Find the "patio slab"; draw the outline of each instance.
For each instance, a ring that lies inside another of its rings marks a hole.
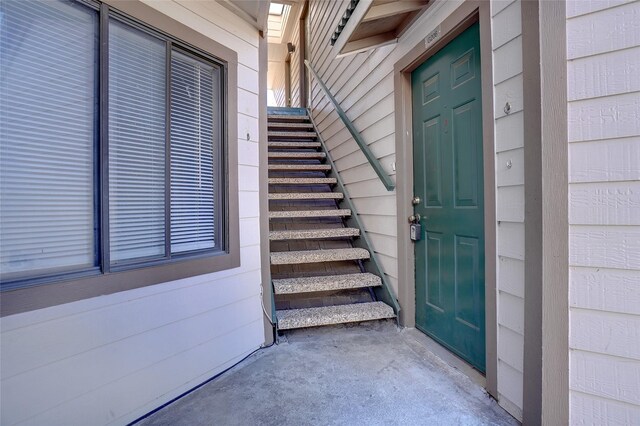
[[[497,405],[480,386],[459,371],[446,364],[429,350],[423,335],[414,329],[398,329],[391,320],[367,324],[345,325],[288,332],[280,344],[259,351],[226,373],[140,422],[140,425],[380,425],[515,425],[520,424]]]

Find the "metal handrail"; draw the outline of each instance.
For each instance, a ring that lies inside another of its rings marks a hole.
[[[358,131],[342,109],[337,101],[332,95],[329,90],[318,75],[308,60],[303,61],[310,72],[315,78],[333,105],[336,111],[356,142],[370,164],[387,190],[388,191],[393,191],[396,186],[390,177],[383,168],[380,162],[372,152]]]

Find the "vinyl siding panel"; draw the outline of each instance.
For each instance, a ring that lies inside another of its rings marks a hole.
[[[640,254],[640,69],[640,1],[600,1],[568,2],[567,9],[569,172],[569,244],[570,286],[569,295],[570,317],[570,424],[637,424],[640,419]]]
[[[524,152],[522,44],[521,2],[517,0],[512,2],[491,2],[492,20],[493,68],[496,166],[496,195],[498,268],[497,273],[498,305],[498,388],[500,404],[517,419],[522,419],[523,358],[524,344],[524,311],[525,211]]]
[[[578,16],[567,20],[567,56],[569,60],[616,51],[623,49],[635,47],[640,45],[640,4],[636,1],[617,6],[599,10],[594,13]],[[606,37],[601,36],[606,33]]]
[[[271,90],[273,90],[274,95],[276,103],[275,107],[276,106],[281,107],[286,107],[286,99],[285,76],[285,67],[284,63],[274,62],[269,62],[269,68],[274,67],[275,69],[274,73],[275,73],[274,81]]]
[[[627,138],[602,140],[574,143],[570,144],[571,160],[569,167],[569,183],[578,183],[628,181],[635,181],[640,180],[640,136]]]
[[[1,424],[18,424],[77,425],[127,424],[229,367],[260,346],[264,340],[263,317],[260,301],[261,270],[258,209],[258,73],[258,33],[251,26],[215,2],[176,1],[149,2],[151,6],[238,52],[238,112],[238,128],[241,267],[19,314],[2,318],[0,325],[2,344],[1,375]]]
[[[618,401],[582,393],[578,391],[572,391],[570,396],[571,418],[572,424],[595,424],[600,425],[604,424],[621,425],[634,425],[640,417],[640,405],[624,403]]]
[[[291,54],[291,64],[290,68],[291,76],[291,107],[300,107],[300,59],[300,40],[299,36],[300,30],[300,21],[297,20],[293,30],[293,37],[292,42],[295,47],[295,51]]]

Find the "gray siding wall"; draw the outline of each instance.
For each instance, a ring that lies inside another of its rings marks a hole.
[[[570,424],[578,424],[636,424],[640,423],[640,2],[616,1],[567,2],[567,44],[569,167],[570,369]]]
[[[498,330],[498,390],[501,403],[516,418],[522,418],[523,390],[524,302],[525,219],[524,208],[524,150],[523,105],[522,44],[521,5],[520,0],[512,1],[497,1],[491,2],[495,131],[496,177],[497,250]],[[510,113],[504,112],[507,101],[510,106]]]

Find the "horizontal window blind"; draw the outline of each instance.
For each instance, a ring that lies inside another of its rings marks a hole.
[[[161,257],[165,255],[165,187],[166,43],[148,34],[112,19],[109,25],[109,214],[110,258],[112,263],[150,257]]]
[[[96,265],[94,178],[94,158],[97,112],[97,85],[98,17],[96,11],[77,3],[54,1],[27,1],[1,0],[0,5],[0,191],[2,195],[0,206],[0,269],[3,279],[38,274],[92,267]]]
[[[173,50],[171,65],[171,252],[178,253],[216,247],[216,223],[218,219],[215,215],[218,179],[218,160],[220,141],[220,126],[218,114],[219,90],[219,69],[204,62]]]

